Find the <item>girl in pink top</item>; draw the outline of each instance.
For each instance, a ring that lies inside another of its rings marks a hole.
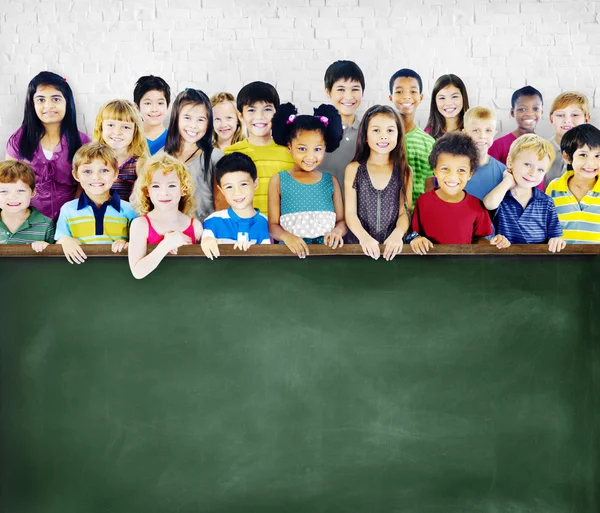
[[[54,73],[48,72],[41,72],[32,79],[28,85],[22,126],[9,138],[6,148],[6,160],[17,160],[25,162],[33,168],[36,176],[36,195],[32,198],[31,205],[35,207],[43,214],[56,222],[61,206],[76,197],[77,184],[72,174],[72,157],[83,144],[90,142],[90,138],[85,134],[78,131],[77,126],[75,105],[71,88],[65,79]]]
[[[154,270],[168,253],[176,254],[180,245],[195,244],[200,240],[203,229],[202,224],[196,219],[192,217],[195,211],[195,186],[193,178],[186,166],[174,157],[162,152],[160,152],[148,160],[142,168],[135,183],[131,199],[132,205],[141,216],[133,220],[130,229],[128,258],[133,277],[140,279],[146,276]],[[157,246],[146,256],[148,244]]]

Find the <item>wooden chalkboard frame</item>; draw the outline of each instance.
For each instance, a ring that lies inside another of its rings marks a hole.
[[[567,245],[560,253],[551,253],[546,245],[513,245],[505,249],[499,249],[488,244],[454,245],[448,245],[436,244],[429,252],[427,256],[452,255],[484,255],[505,256],[513,255],[534,256],[591,255],[600,255],[600,245],[591,244]],[[219,245],[221,257],[289,257],[298,258],[284,245],[274,244],[272,245],[256,245],[251,247],[245,252],[238,250],[234,250],[232,245]],[[30,245],[0,245],[0,257],[64,257],[62,247],[52,244],[40,253],[36,253],[32,250]],[[310,256],[365,256],[360,245],[345,245],[341,248],[334,250],[324,245],[309,245]],[[126,257],[128,252],[118,253],[113,253],[108,245],[84,245],[85,255],[97,257]],[[180,247],[178,255],[167,255],[171,257],[205,257],[200,245],[192,245]],[[397,257],[410,256],[416,256],[409,245],[405,244],[402,251]],[[380,245],[382,255],[385,246]],[[149,251],[155,248],[149,245]]]

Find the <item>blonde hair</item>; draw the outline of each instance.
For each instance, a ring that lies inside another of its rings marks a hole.
[[[82,165],[89,164],[96,160],[101,160],[107,167],[111,167],[115,173],[118,173],[118,162],[114,150],[104,143],[98,141],[94,141],[80,147],[75,154],[72,161],[72,165],[73,173],[77,173],[78,168]]]
[[[150,156],[148,145],[145,137],[143,133],[141,119],[138,112],[133,103],[129,101],[120,99],[107,102],[100,109],[96,117],[93,138],[96,141],[103,142],[102,125],[104,120],[113,120],[125,122],[129,122],[134,124],[134,135],[128,149],[130,156],[144,159]]]
[[[195,184],[192,175],[186,166],[174,157],[164,152],[159,152],[146,161],[141,169],[135,182],[132,194],[130,198],[130,202],[134,208],[140,215],[144,215],[151,211],[153,207],[148,190],[155,172],[159,170],[165,175],[173,171],[176,173],[181,183],[181,197],[179,205],[179,210],[183,213],[191,217],[195,217],[196,202],[195,199]]]
[[[557,110],[563,109],[570,105],[574,105],[580,108],[583,112],[586,118],[589,118],[590,114],[590,110],[589,99],[585,94],[574,91],[568,91],[560,94],[555,98],[551,105],[550,114],[551,115]]]
[[[210,102],[213,109],[217,104],[230,102],[237,113],[237,107],[235,101],[235,97],[231,93],[227,92],[221,92],[217,93],[210,97]],[[232,139],[231,143],[232,145],[240,141],[246,139],[242,131],[242,124],[236,116],[237,122],[237,126]],[[218,147],[218,136],[215,130],[213,128],[213,133],[212,142],[214,147]],[[213,115],[214,118],[214,112]]]
[[[0,163],[0,183],[8,183],[15,184],[20,180],[34,190],[36,181],[35,173],[32,167],[24,162],[18,161],[5,161]]]
[[[491,120],[495,122],[497,118],[495,113],[493,110],[483,106],[476,106],[467,110],[464,116],[464,124],[465,124],[471,121],[480,120],[484,121]]]
[[[553,162],[556,156],[556,151],[550,142],[535,134],[525,134],[515,140],[510,147],[508,158],[512,161],[522,152],[528,150],[532,150],[536,153],[539,160],[543,160],[548,155],[551,163]]]

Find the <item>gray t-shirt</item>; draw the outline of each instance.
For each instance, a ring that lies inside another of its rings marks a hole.
[[[343,196],[344,194],[344,180],[345,168],[353,160],[356,149],[356,143],[360,121],[356,115],[353,125],[344,127],[343,137],[338,148],[334,152],[326,154],[320,167],[320,171],[324,171],[336,177],[339,183]]]
[[[546,174],[544,178],[544,184],[546,188],[551,181],[555,179],[560,177],[567,170],[567,165],[563,159],[561,150],[556,140],[556,136],[555,136],[548,140],[553,146],[556,151],[556,156],[552,165],[550,169]]]
[[[205,156],[204,152],[198,156],[186,163],[187,166],[195,180],[196,188],[195,198],[196,200],[196,215],[197,219],[203,222],[207,216],[215,211],[214,206],[213,178],[215,165],[225,154],[219,149],[215,148],[212,151],[208,174],[205,177],[204,168]]]

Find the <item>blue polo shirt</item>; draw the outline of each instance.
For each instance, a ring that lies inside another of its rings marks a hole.
[[[215,212],[205,219],[204,224],[203,238],[211,237],[217,239],[218,243],[227,244],[233,244],[239,241],[249,241],[259,244],[270,244],[271,240],[269,234],[267,217],[257,209],[255,215],[250,218],[240,218],[230,206],[228,209]]]
[[[531,198],[525,208],[513,197],[512,192],[508,191],[498,208],[494,217],[494,226],[497,234],[503,235],[513,244],[538,244],[547,243],[549,239],[563,236],[553,199],[537,188],[533,188]]]
[[[55,237],[56,241],[65,236],[76,238],[82,243],[93,244],[110,244],[116,240],[128,240],[130,223],[137,215],[133,208],[128,202],[121,200],[117,192],[113,192],[111,198],[98,208],[83,190],[80,197],[64,204],[61,208],[56,228]]]

